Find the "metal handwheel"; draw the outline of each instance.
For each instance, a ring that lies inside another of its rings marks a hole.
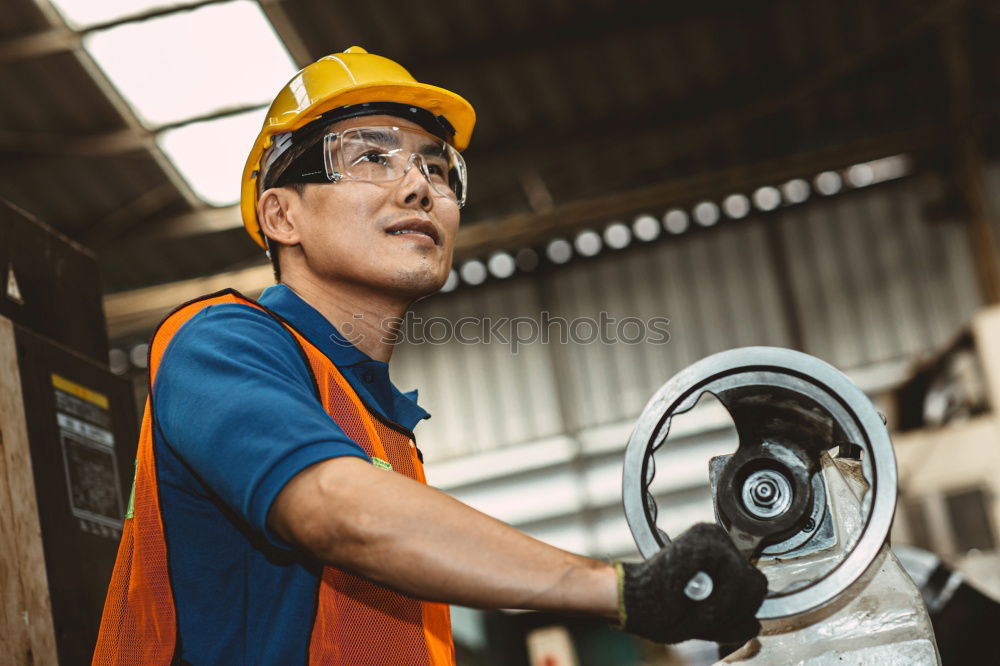
[[[837,565],[811,581],[767,594],[757,618],[770,619],[803,613],[831,601],[861,576],[882,548],[892,522],[897,490],[895,459],[886,426],[868,397],[841,372],[815,357],[783,348],[750,347],[726,351],[707,357],[676,374],[647,402],[627,445],[623,474],[623,501],[628,524],[641,554],[648,559],[669,542],[669,536],[656,526],[657,506],[648,488],[655,474],[653,455],[666,441],[673,417],[692,408],[706,391],[724,404],[734,422],[740,443],[734,455],[712,459],[711,476],[717,517],[744,556],[784,552],[792,556],[818,533],[820,521],[831,522],[819,459],[826,452],[838,446],[840,455],[858,459],[867,487],[860,498],[861,530]]]

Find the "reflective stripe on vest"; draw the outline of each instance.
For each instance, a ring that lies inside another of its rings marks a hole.
[[[168,665],[174,661],[177,638],[176,615],[170,581],[156,475],[151,397],[146,402],[137,455],[132,518],[127,517],[103,613],[93,661],[94,665]],[[308,663],[338,666],[415,665],[442,666],[455,664],[448,605],[416,600],[327,565],[320,576],[316,611],[308,648]],[[152,388],[162,356],[175,333],[201,310],[216,304],[238,304],[263,310],[282,323],[298,343],[315,380],[317,392],[326,412],[371,458],[383,461],[391,470],[426,484],[416,447],[408,435],[375,418],[333,363],[289,324],[259,304],[232,290],[225,290],[182,305],[165,319],[154,334],[150,349],[149,380]]]

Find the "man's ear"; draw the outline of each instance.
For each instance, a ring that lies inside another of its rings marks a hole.
[[[297,245],[300,241],[300,231],[297,224],[298,212],[300,208],[300,196],[290,188],[270,188],[262,193],[259,199],[257,207],[257,217],[262,231],[271,241],[275,241],[283,245]]]

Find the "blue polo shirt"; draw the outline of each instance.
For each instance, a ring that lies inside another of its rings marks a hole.
[[[153,390],[153,408],[156,421],[155,444],[160,497],[179,632],[179,657],[192,664],[305,664],[322,566],[293,550],[267,529],[266,520],[271,504],[288,481],[311,464],[340,456],[369,457],[328,415],[317,398],[309,370],[290,333],[267,313],[244,306],[226,303],[202,310],[177,332],[164,353]],[[258,301],[284,318],[335,363],[362,400],[381,417],[409,431],[429,414],[416,404],[416,392],[402,393],[391,384],[386,363],[373,360],[353,346],[317,311],[285,285],[268,288]]]

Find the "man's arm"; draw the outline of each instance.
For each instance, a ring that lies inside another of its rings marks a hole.
[[[352,572],[413,597],[481,608],[514,608],[594,615],[618,621],[618,594],[615,568],[610,564],[573,554],[539,541],[460,502],[442,492],[395,473],[385,471],[357,458],[335,458],[313,465],[295,476],[279,493],[268,515],[268,527],[278,536],[321,561]]]

